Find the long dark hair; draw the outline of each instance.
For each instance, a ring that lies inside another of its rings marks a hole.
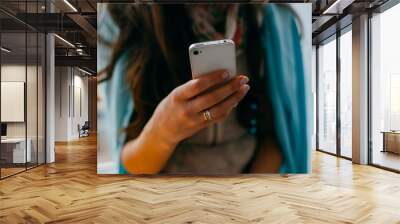
[[[128,140],[139,135],[144,126],[151,116],[159,102],[164,98],[176,87],[191,79],[191,75],[188,53],[188,48],[196,39],[191,28],[191,22],[183,5],[159,5],[137,4],[109,4],[108,10],[119,27],[120,33],[117,41],[112,44],[112,56],[111,63],[105,68],[105,74],[111,75],[115,65],[124,53],[130,54],[126,72],[126,79],[132,91],[135,108],[131,123],[127,129]],[[238,121],[247,127],[249,116],[249,106],[252,100],[261,96],[265,97],[263,77],[259,75],[261,66],[262,54],[261,36],[257,20],[257,5],[248,4],[241,6],[245,8],[246,46],[247,63],[249,69],[251,90],[239,106]]]

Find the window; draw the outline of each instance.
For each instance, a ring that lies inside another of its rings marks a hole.
[[[312,149],[315,150],[316,148],[316,142],[317,118],[317,114],[316,94],[317,96],[316,89],[316,70],[317,62],[316,47],[314,44],[312,47],[312,68],[311,70],[312,74],[311,79],[312,85],[311,83],[312,93],[312,105],[313,120],[312,139]]]
[[[371,20],[371,38],[372,42],[371,55],[372,62],[371,81],[371,109],[370,113],[371,119],[371,129],[372,153],[371,155],[373,164],[397,170],[400,170],[400,76],[400,65],[399,61],[400,43],[400,31],[397,24],[400,20],[400,4],[399,4],[379,14],[375,14]]]
[[[318,51],[318,98],[318,148],[323,151],[326,151],[332,153],[336,153],[336,92],[336,39],[332,38],[334,39],[324,44],[319,46]]]
[[[340,42],[340,123],[340,140],[341,145],[340,148],[340,154],[345,157],[352,158],[352,34],[351,29],[340,36]]]

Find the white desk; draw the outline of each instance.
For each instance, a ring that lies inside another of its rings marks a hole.
[[[12,149],[13,153],[12,154],[13,157],[12,162],[15,163],[20,163],[31,162],[31,148],[32,142],[30,138],[27,138],[27,142],[26,153],[25,155],[25,138],[7,138],[3,139],[2,137],[1,141],[2,147],[7,146],[5,147],[10,147],[14,146]]]

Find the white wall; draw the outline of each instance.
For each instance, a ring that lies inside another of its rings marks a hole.
[[[86,76],[76,68],[68,67],[56,67],[55,98],[55,141],[67,141],[79,138],[78,125],[83,125],[88,119],[88,77]]]
[[[72,121],[72,126],[71,135],[77,137],[79,133],[77,128],[78,124],[83,125],[85,121],[88,121],[88,105],[89,107],[88,100],[88,77],[86,76],[82,76],[83,73],[79,73],[79,75],[74,74],[74,82],[73,84],[75,88],[74,89],[74,106],[73,110],[75,110],[75,112]],[[75,72],[77,71],[76,69]]]
[[[36,86],[36,80],[34,80],[28,75],[32,74],[36,74],[36,67],[32,66],[25,67],[25,65],[11,64],[1,65],[1,81],[6,81],[4,82],[11,81],[26,82],[25,77],[27,68],[28,76],[29,86]],[[7,121],[7,137],[25,137],[25,122],[14,122],[8,123]],[[36,88],[27,88],[27,102],[30,107],[29,111],[36,111]],[[29,129],[30,127],[34,128],[31,130],[36,130],[36,120],[37,118],[36,113],[27,113],[27,119],[29,123],[28,126],[28,137],[31,132]],[[1,108],[1,110],[7,110],[7,108]],[[33,120],[35,124],[30,124]],[[32,104],[30,103],[35,102]]]
[[[18,81],[25,82],[25,72],[26,74],[25,68],[26,70],[25,65],[20,65],[16,64],[12,65],[8,65],[2,65],[1,68],[1,81]],[[7,137],[25,137],[25,123],[23,122],[18,122],[14,123],[7,123]],[[1,108],[1,110],[6,110],[6,108]],[[30,70],[29,66],[27,70]]]
[[[68,94],[69,90],[68,91],[70,81],[69,80],[68,71],[68,67],[56,67],[55,70],[55,128],[55,141],[68,141],[68,120],[69,114],[68,109],[69,107],[68,102],[69,98]]]

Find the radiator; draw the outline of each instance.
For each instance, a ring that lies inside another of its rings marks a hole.
[[[382,132],[383,134],[383,151],[386,152],[390,152],[400,154],[400,132]]]

